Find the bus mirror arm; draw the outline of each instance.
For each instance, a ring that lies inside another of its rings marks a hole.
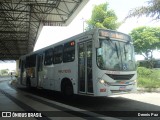
[[[99,34],[98,30],[96,31],[95,32],[93,36],[93,40],[95,41],[95,48],[99,48],[100,47],[99,36],[98,32]]]
[[[95,48],[99,48],[100,46],[99,39],[96,39],[95,42]]]

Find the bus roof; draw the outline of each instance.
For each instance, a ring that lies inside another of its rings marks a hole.
[[[122,34],[126,36],[130,37],[130,36],[124,33],[113,30],[99,28],[96,28],[92,29],[88,31],[75,35],[71,37],[58,42],[53,44],[40,49],[27,54],[20,57],[21,58],[31,55],[35,54],[40,53],[48,49],[57,45],[63,44],[70,41],[83,38],[83,37],[88,35],[92,35],[97,32],[98,36],[99,35],[98,31],[101,30],[108,31],[109,32]]]

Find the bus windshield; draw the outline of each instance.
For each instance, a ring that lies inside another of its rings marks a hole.
[[[100,69],[116,71],[131,71],[136,70],[135,57],[134,53],[134,49],[133,45],[129,42],[124,42],[111,39],[111,40],[104,39],[100,39],[100,48],[97,49],[97,64]]]

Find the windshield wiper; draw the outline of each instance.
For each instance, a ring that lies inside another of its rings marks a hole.
[[[114,44],[110,38],[107,38],[107,39],[110,43],[112,48],[114,49],[114,46],[113,48]]]
[[[125,59],[126,61],[126,54],[127,52],[124,44],[124,49]]]
[[[116,42],[115,45],[117,56],[119,59],[118,48]]]
[[[107,40],[109,40],[109,42],[110,42],[111,46],[113,48],[113,50],[115,50],[117,54],[117,56],[119,60],[118,47],[117,47],[117,44],[115,43],[115,47],[114,47],[114,44],[112,41],[109,37]],[[116,50],[115,49],[116,49]]]

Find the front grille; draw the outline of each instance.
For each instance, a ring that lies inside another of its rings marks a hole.
[[[135,74],[123,75],[117,75],[111,74],[107,74],[108,76],[115,80],[130,80],[134,75]]]
[[[133,89],[129,89],[127,90],[112,90],[110,91],[114,94],[115,93],[127,92],[131,92],[132,90]]]

